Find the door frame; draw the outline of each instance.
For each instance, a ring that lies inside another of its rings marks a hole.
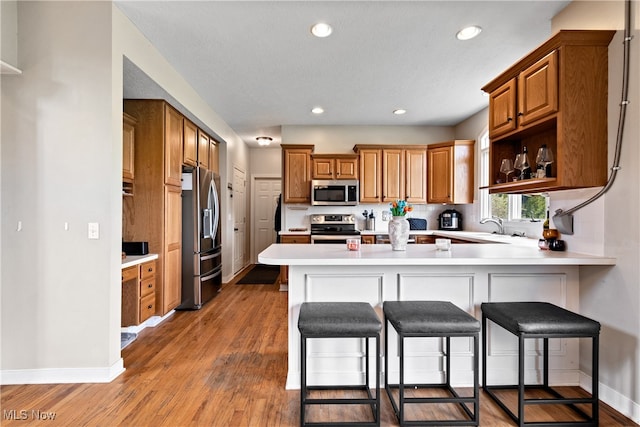
[[[256,249],[255,241],[254,236],[256,235],[255,226],[255,212],[254,199],[256,184],[257,179],[282,179],[282,174],[276,174],[260,173],[258,174],[251,174],[251,182],[250,189],[251,193],[250,198],[251,202],[250,207],[250,224],[251,222],[250,231],[250,254],[250,262],[254,264],[258,264],[258,254],[255,253]]]

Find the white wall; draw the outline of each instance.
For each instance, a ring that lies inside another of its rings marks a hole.
[[[62,3],[40,2],[20,2],[18,6],[18,27],[26,30],[19,33],[18,41],[23,75],[2,79],[2,219],[2,297],[1,356],[2,382],[52,381],[62,373],[61,382],[90,378],[107,381],[122,371],[119,344],[120,301],[119,282],[121,227],[114,219],[121,214],[121,146],[113,142],[120,139],[121,131],[115,134],[112,120],[111,5],[106,2]],[[100,223],[100,240],[87,240],[88,222]]]
[[[120,354],[121,240],[122,95],[123,91],[122,58],[126,55],[171,95],[223,139],[221,155],[222,198],[227,199],[226,183],[233,164],[248,170],[248,149],[242,140],[224,123],[111,2],[18,2],[18,47],[23,75],[2,77],[2,139],[0,149],[1,173],[1,318],[0,383],[109,381],[123,371]],[[224,237],[232,235],[232,206],[223,204],[224,271],[230,271],[233,247]],[[100,223],[100,240],[87,240],[87,225],[90,221]]]
[[[638,144],[640,137],[640,40],[640,8],[637,1],[633,2],[631,62],[628,109],[621,156],[621,169],[613,186],[602,199],[574,213],[574,236],[563,236],[571,250],[603,253],[617,258],[617,266],[610,268],[581,268],[580,309],[583,314],[600,321],[602,325],[600,349],[600,378],[602,399],[637,422],[640,421],[640,307],[640,223],[637,218],[640,207],[640,150]],[[624,1],[580,1],[572,3],[553,19],[552,26],[554,32],[560,29],[624,29]],[[609,47],[609,100],[608,104],[609,148],[609,166],[612,162],[617,130],[622,81],[623,32],[618,31]],[[584,190],[580,192],[564,192],[551,195],[551,208],[568,209],[585,200],[594,190]],[[590,358],[581,356],[581,370],[589,374]],[[581,352],[582,356],[588,352],[588,345]]]
[[[4,0],[0,2],[0,32],[0,60],[14,67],[18,67],[17,34],[17,1],[13,0]]]

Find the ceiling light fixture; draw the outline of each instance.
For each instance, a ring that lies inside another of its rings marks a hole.
[[[404,109],[397,109],[393,111],[393,114],[398,115],[402,115],[406,113],[407,111]]]
[[[313,107],[311,111],[312,113],[317,115],[322,114],[324,113],[324,109],[321,107]]]
[[[319,38],[324,38],[329,36],[332,32],[332,28],[329,24],[323,23],[316,23],[318,24],[314,24],[311,28],[311,33],[315,36]]]
[[[471,26],[464,28],[457,32],[456,37],[459,40],[469,40],[477,36],[481,33],[482,29],[481,27],[477,26],[473,25],[475,26]]]
[[[262,146],[268,146],[273,140],[273,138],[266,136],[258,136],[260,137],[256,137],[256,139],[259,145]]]

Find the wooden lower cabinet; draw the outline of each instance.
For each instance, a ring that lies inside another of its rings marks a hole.
[[[376,236],[374,235],[362,235],[361,238],[361,243],[364,244],[375,244],[376,242]]]
[[[140,324],[155,314],[156,308],[156,261],[151,261],[131,267],[122,270],[122,299],[121,326],[126,327]]]
[[[311,243],[311,237],[308,235],[281,235],[280,244],[307,244]],[[288,265],[281,265],[280,270],[280,285],[288,285]]]
[[[432,235],[415,235],[415,243],[418,244],[434,244],[435,242],[436,237]]]

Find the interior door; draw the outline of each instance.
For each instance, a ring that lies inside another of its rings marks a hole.
[[[234,222],[234,243],[233,270],[234,274],[238,272],[245,267],[246,241],[246,197],[245,188],[246,182],[245,175],[245,171],[235,166],[234,168],[232,198],[233,202]]]
[[[281,193],[281,178],[260,178],[255,180],[253,199],[253,204],[252,202],[254,217],[252,221],[253,225],[252,238],[253,245],[252,252],[252,259],[257,261],[258,254],[272,244],[276,242],[276,232],[274,228],[275,212],[278,199]]]

